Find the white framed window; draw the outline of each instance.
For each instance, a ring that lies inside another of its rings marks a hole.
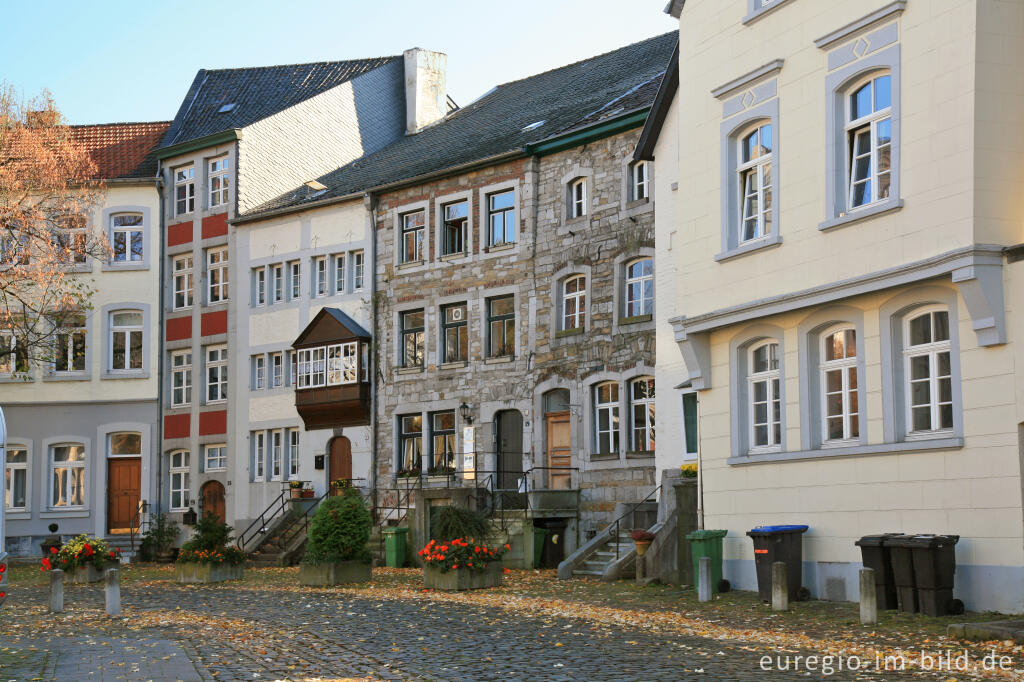
[[[289,373],[287,381],[289,386],[296,386],[298,382],[298,354],[294,351],[287,351],[286,353],[288,357],[289,365]]]
[[[640,377],[629,382],[631,440],[630,445],[631,450],[635,452],[654,452],[655,448],[655,381],[653,377]]]
[[[910,438],[951,432],[953,428],[953,398],[949,312],[944,308],[931,306],[906,319],[904,333],[905,342],[904,355],[907,399],[906,416]]]
[[[498,246],[515,243],[516,239],[515,208],[515,191],[511,189],[487,195],[487,209],[490,246]]]
[[[23,373],[28,371],[28,360],[27,351],[19,344],[15,335],[8,331],[0,331],[0,375],[9,376],[16,372]]]
[[[266,301],[266,269],[262,267],[253,269],[253,289],[254,305],[259,306],[265,305]]]
[[[169,485],[170,511],[177,512],[189,510],[189,498],[190,492],[189,488],[190,480],[189,464],[190,454],[188,450],[176,450],[169,453]]]
[[[487,317],[487,357],[493,358],[502,357],[510,357],[515,355],[515,311],[514,294],[487,299],[486,303]]]
[[[252,356],[251,360],[252,368],[252,388],[255,390],[263,390],[266,386],[266,356],[263,354],[257,354]]]
[[[469,203],[466,199],[443,205],[443,231],[441,237],[441,252],[442,256],[462,254],[466,252],[466,242],[469,208]]]
[[[285,386],[284,365],[284,358],[281,352],[270,353],[270,364],[271,368],[270,381],[271,388],[279,388]]]
[[[195,190],[194,165],[189,165],[178,168],[174,170],[175,215],[182,215],[194,212],[195,200]]]
[[[207,390],[206,403],[214,403],[226,401],[228,392],[228,367],[227,346],[222,345],[205,347],[206,362]]]
[[[270,468],[271,480],[281,480],[282,476],[284,437],[283,430],[279,429],[271,430],[271,466]]]
[[[251,432],[251,438],[253,457],[253,475],[255,481],[262,481],[265,479],[266,453],[266,432],[261,430]]]
[[[855,330],[851,327],[842,327],[829,330],[822,335],[820,356],[822,360],[820,365],[822,398],[822,441],[823,445],[848,444],[859,439],[859,380],[857,366],[857,340]]]
[[[227,445],[223,444],[213,444],[204,446],[205,458],[205,471],[225,470],[227,465]]]
[[[50,446],[50,508],[85,507],[85,489],[86,459],[84,446],[79,443],[66,443]]]
[[[54,373],[69,373],[84,372],[86,368],[85,363],[86,333],[85,318],[80,315],[65,315],[57,323],[54,335],[54,346],[53,369]]]
[[[320,256],[313,259],[314,269],[315,285],[314,296],[321,297],[328,295],[328,261],[326,256]]]
[[[293,428],[288,430],[288,479],[293,480],[297,479],[299,474],[299,451],[300,433],[298,429]]]
[[[288,264],[289,275],[290,295],[291,300],[297,300],[301,298],[301,265],[300,261],[293,261]]]
[[[424,260],[425,210],[420,210],[401,215],[401,263],[412,263]]]
[[[353,291],[361,291],[364,287],[364,255],[363,251],[355,251],[351,253],[352,260],[353,280]]]
[[[892,119],[891,76],[887,73],[880,75],[876,73],[851,87],[846,106],[847,167],[849,171],[848,192],[848,207],[851,211],[889,198],[892,181]]]
[[[223,156],[209,161],[208,166],[209,194],[209,205],[211,209],[228,203],[229,188],[230,184],[229,167],[229,160],[227,156]]]
[[[284,277],[283,266],[279,264],[270,265],[271,277],[271,295],[273,303],[281,303],[284,299]]]
[[[577,178],[570,183],[568,197],[568,217],[571,219],[585,216],[587,212],[587,193],[586,178]]]
[[[400,449],[398,455],[399,459],[398,466],[400,472],[414,472],[418,473],[422,471],[423,428],[421,415],[398,416],[400,432]]]
[[[138,213],[115,214],[111,218],[111,234],[112,258],[114,263],[121,263],[140,262],[144,261],[143,216]]]
[[[619,389],[619,384],[615,382],[603,382],[595,386],[593,390],[595,435],[596,454],[604,455],[619,454],[619,412],[620,408]]]
[[[368,343],[360,343],[360,382],[369,382],[369,362]]]
[[[653,314],[654,297],[653,258],[640,258],[627,263],[625,267],[625,318]]]
[[[737,169],[741,191],[740,202],[740,220],[738,241],[740,244],[765,237],[772,233],[773,183],[772,167],[773,153],[772,124],[762,123],[741,137],[738,151],[739,155]]]
[[[358,342],[349,342],[341,344],[336,344],[326,347],[326,385],[337,385],[357,382]],[[314,364],[317,356],[316,351],[321,349],[312,349]],[[313,371],[314,377],[318,374]]]
[[[109,346],[108,367],[111,372],[126,371],[143,371],[143,325],[144,317],[142,312],[137,310],[112,311],[109,315]]]
[[[181,407],[191,404],[192,396],[192,354],[190,350],[171,351],[171,372],[172,378],[171,401],[172,407]]]
[[[456,423],[454,411],[433,412],[430,416],[431,440],[431,458],[428,464],[428,474],[432,470],[436,473],[442,475],[455,470],[456,464]]]
[[[69,265],[80,265],[86,263],[88,255],[87,250],[88,234],[85,216],[71,214],[56,218],[57,227],[52,233],[56,249],[56,262]]]
[[[346,259],[346,254],[338,254],[334,256],[335,280],[335,286],[334,284],[335,293],[340,294],[345,292],[346,288],[346,269],[345,265]]]
[[[647,161],[639,161],[629,165],[630,179],[630,200],[635,201],[645,199],[649,197],[649,170]]]
[[[142,440],[141,433],[137,432],[118,432],[109,434],[107,438],[107,451],[108,457],[141,457],[142,453]]]
[[[172,306],[174,310],[184,309],[192,306],[193,302],[194,283],[193,268],[193,258],[191,254],[174,256],[172,261],[173,279],[173,301]]]
[[[563,283],[562,292],[562,319],[561,330],[581,329],[585,326],[586,312],[586,277],[582,275],[575,275],[566,278]]]
[[[26,510],[28,497],[27,493],[28,471],[27,466],[28,460],[26,447],[11,444],[7,446],[4,479],[4,509],[11,510]]]
[[[781,397],[779,353],[779,344],[775,342],[767,342],[754,346],[749,353],[749,364],[748,381],[750,436],[751,450],[777,449],[781,444]]]
[[[212,304],[228,300],[228,249],[224,247],[207,249],[208,303]]]

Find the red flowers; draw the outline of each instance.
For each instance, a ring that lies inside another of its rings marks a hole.
[[[42,564],[41,571],[46,571],[51,570],[51,563],[48,557],[44,557],[42,560]]]
[[[472,538],[454,538],[442,543],[432,539],[417,553],[424,565],[437,567],[443,572],[460,568],[469,568],[475,570],[483,570],[492,561],[500,558],[509,549],[509,545],[494,548],[475,543]]]
[[[51,546],[50,549],[50,553],[52,554],[56,554],[58,553],[58,549],[54,546]]]

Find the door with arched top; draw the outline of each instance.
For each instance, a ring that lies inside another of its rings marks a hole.
[[[342,479],[350,480],[352,477],[352,465],[351,444],[349,439],[343,436],[339,436],[332,439],[329,446],[328,467],[329,480],[332,482]],[[336,492],[339,488],[333,488]]]
[[[221,523],[226,522],[225,507],[225,488],[220,482],[215,480],[207,482],[202,488],[201,493],[202,515],[212,514],[216,516]]]

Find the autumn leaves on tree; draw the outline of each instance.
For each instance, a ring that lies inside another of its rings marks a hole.
[[[0,374],[28,372],[29,361],[74,367],[85,357],[80,335],[67,334],[68,329],[83,327],[92,292],[91,260],[109,258],[109,243],[102,231],[90,226],[89,216],[102,197],[102,184],[95,178],[96,168],[85,148],[74,140],[48,92],[28,101],[18,96],[12,88],[0,84]]]

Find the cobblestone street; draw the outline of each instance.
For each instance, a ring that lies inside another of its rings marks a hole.
[[[435,599],[433,594],[412,590],[384,595],[377,588],[301,589],[288,584],[254,584],[247,581],[206,587],[184,587],[167,580],[128,581],[123,588],[124,617],[105,617],[100,586],[68,587],[65,615],[45,615],[45,588],[37,586],[20,587],[2,615],[12,636],[0,642],[0,679],[107,680],[427,679],[448,680],[746,680],[807,678],[806,672],[762,671],[759,663],[763,655],[805,655],[819,652],[679,631],[671,632],[596,618],[581,604],[578,614],[553,615],[551,610],[531,608],[552,602],[538,597],[535,605],[509,593],[510,609]],[[827,679],[891,679],[902,676],[892,673],[837,671]]]

